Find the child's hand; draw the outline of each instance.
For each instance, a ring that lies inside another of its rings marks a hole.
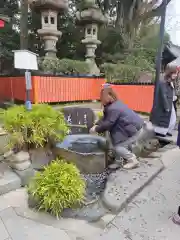
[[[96,129],[97,125],[95,125],[89,130],[90,134],[92,134],[96,133]]]

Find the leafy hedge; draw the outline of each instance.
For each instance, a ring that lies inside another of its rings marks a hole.
[[[125,58],[124,63],[124,64],[136,67],[138,67],[142,70],[140,71],[146,71],[153,72],[154,70],[154,68],[153,64],[149,61],[148,60],[148,59],[141,55],[136,56],[130,55],[129,55]]]
[[[57,59],[59,58],[51,59],[46,58],[44,59],[39,59],[39,69],[44,72],[54,74],[66,74],[64,75],[73,74],[78,74],[76,75],[83,74],[89,74],[89,69],[88,65],[85,61],[81,61],[68,59]]]
[[[119,63],[118,64],[104,63],[105,64],[101,65],[101,69],[102,73],[104,73],[108,82],[114,83],[115,82],[132,82],[136,81],[139,77],[141,72],[141,68],[140,67],[136,67]]]
[[[108,82],[115,83],[132,82],[136,82],[140,76],[142,72],[149,72],[154,73],[153,65],[148,60],[141,56],[135,56],[127,55],[123,63],[121,62],[116,63],[118,64],[109,63],[105,63],[100,66],[101,73],[104,74]],[[89,68],[88,64],[84,61],[73,60],[69,59],[62,59],[54,58],[56,59],[41,58],[39,61],[39,69],[44,72],[48,74],[53,74],[76,75],[88,75],[89,73]]]
[[[29,145],[36,147],[44,147],[48,141],[62,141],[65,136],[66,136],[68,132],[68,128],[65,121],[63,113],[56,111],[53,107],[46,104],[34,104],[31,111],[26,110],[25,106],[21,105],[22,106],[15,105],[2,112],[0,118],[4,124],[4,128],[9,135],[9,147],[12,148],[17,147],[20,149],[25,148]]]

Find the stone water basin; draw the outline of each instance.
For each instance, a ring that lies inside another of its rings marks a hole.
[[[105,171],[106,167],[106,144],[107,142],[105,138],[99,136],[95,136],[87,134],[79,134],[75,135],[67,135],[62,143],[58,143],[56,144],[54,149],[54,153],[56,157],[61,157],[68,162],[72,162],[73,163],[77,166],[81,173],[86,174],[92,174],[101,173]]]

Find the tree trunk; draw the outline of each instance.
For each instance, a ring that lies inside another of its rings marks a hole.
[[[28,0],[21,0],[21,5],[20,10],[21,8],[20,24],[20,49],[28,49]]]

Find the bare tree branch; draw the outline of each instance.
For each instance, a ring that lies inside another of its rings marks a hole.
[[[144,16],[141,17],[146,18],[152,18],[158,16],[162,15],[161,14],[161,12],[164,6],[164,3],[166,0],[163,0],[161,4],[156,8],[149,11],[142,15]],[[171,2],[171,0],[167,0],[167,5]]]

